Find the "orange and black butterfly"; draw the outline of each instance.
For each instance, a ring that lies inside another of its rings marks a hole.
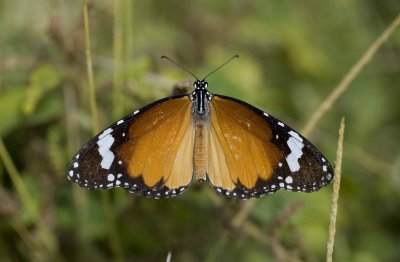
[[[245,199],[271,194],[280,189],[302,192],[313,192],[330,183],[334,177],[331,165],[315,146],[297,132],[279,120],[259,109],[240,100],[225,96],[209,93],[207,81],[195,79],[193,92],[189,94],[173,96],[162,99],[133,112],[115,123],[90,140],[71,160],[68,170],[68,178],[83,187],[93,189],[122,187],[130,192],[155,198],[165,198],[177,195],[186,190],[194,178],[198,181],[208,181],[218,193],[234,198]]]

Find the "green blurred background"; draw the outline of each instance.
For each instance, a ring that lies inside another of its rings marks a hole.
[[[82,189],[66,180],[66,165],[75,152],[93,135],[87,84],[84,27],[81,1],[22,0],[8,1],[1,0],[0,9],[0,136],[5,145],[0,163],[0,261],[109,261],[165,261],[169,250],[173,261],[320,261],[325,259],[332,185],[312,194],[281,192],[257,200],[246,221],[252,224],[265,239],[255,239],[246,227],[233,228],[231,222],[242,208],[243,202],[217,196],[207,184],[193,184],[185,194],[169,200],[151,200],[129,194],[122,189],[101,192]],[[162,1],[96,0],[89,3],[89,17],[95,86],[100,128],[104,128],[122,116],[151,102],[171,94],[174,85],[193,78],[173,65],[159,58],[168,55],[201,77],[233,55],[238,53],[241,57],[208,79],[211,92],[239,98],[264,109],[300,131],[321,103],[368,47],[400,12],[399,0],[281,1],[247,0],[199,1]],[[334,164],[339,122],[342,116],[346,117],[345,145],[334,260],[367,262],[400,260],[400,43],[400,29],[396,30],[369,64],[317,125],[309,137]]]

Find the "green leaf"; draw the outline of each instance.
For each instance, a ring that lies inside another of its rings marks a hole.
[[[22,112],[27,115],[31,115],[35,109],[40,99],[46,96],[52,90],[59,86],[63,76],[61,72],[52,66],[47,64],[44,64],[35,69],[32,73],[30,77],[30,82],[27,88],[27,90],[23,105],[22,106]]]
[[[0,130],[0,135],[2,137],[10,131],[22,121],[23,117],[20,110],[20,106],[23,100],[25,93],[24,88],[14,88],[8,90],[0,96],[0,117],[1,121]]]

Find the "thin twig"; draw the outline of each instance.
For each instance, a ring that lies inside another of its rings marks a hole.
[[[57,255],[57,246],[54,237],[44,223],[40,216],[39,209],[38,211],[37,206],[34,202],[24,182],[11,157],[3,141],[0,136],[0,159],[4,164],[5,169],[9,175],[19,197],[20,198],[24,208],[27,212],[32,220],[35,224],[39,233],[38,236],[41,241],[39,242],[44,246],[41,246],[41,255],[47,256],[51,257]],[[25,244],[29,246],[29,242]]]
[[[88,84],[91,114],[92,114],[92,124],[93,122],[92,131],[95,136],[99,131],[99,124],[96,101],[95,95],[94,82],[91,54],[90,33],[89,27],[88,10],[88,0],[84,0],[83,13],[84,18],[85,36],[85,47],[87,68]],[[109,242],[115,261],[122,261],[123,256],[120,243],[115,226],[115,221],[114,216],[112,212],[112,208],[110,196],[108,191],[101,191],[101,198],[109,228]]]
[[[114,55],[113,64],[113,99],[113,117],[119,118],[123,112],[122,93],[123,78],[124,74],[123,61],[123,52],[124,48],[123,35],[124,37],[123,28],[123,24],[124,12],[121,12],[121,0],[113,0],[114,8],[114,12],[113,16],[114,20],[113,31],[113,57]]]
[[[129,78],[129,76],[125,70],[130,69],[133,63],[132,62],[134,51],[134,39],[133,35],[134,21],[133,17],[134,11],[134,1],[132,0],[126,0],[125,3],[124,7],[125,13],[124,18],[125,16],[124,24],[125,24],[124,28],[125,44],[124,49],[125,47],[124,66],[125,69],[124,74],[124,79],[125,81],[129,81],[128,76]]]
[[[20,237],[26,245],[30,251],[29,256],[30,254],[30,259],[32,259],[32,261],[43,261],[46,259],[43,255],[43,252],[40,251],[41,249],[40,245],[33,235],[22,223],[17,220],[12,220],[11,219],[10,224],[13,229]]]
[[[341,95],[347,90],[351,83],[360,73],[363,69],[373,57],[378,50],[400,24],[400,14],[384,31],[371,45],[363,54],[357,62],[358,63],[354,64],[341,81],[338,86],[335,87],[330,94],[321,104],[312,116],[305,126],[302,132],[304,136],[308,137],[319,121],[334,104]]]
[[[347,155],[346,153],[347,158],[351,158],[354,162],[358,162],[362,167],[380,177],[387,180],[389,173],[390,175],[391,164],[385,160],[378,156],[364,150],[364,148],[349,144],[346,144],[346,149]]]
[[[68,85],[64,85],[63,87],[65,111],[65,120],[67,143],[67,149],[68,155],[72,155],[80,143],[78,126],[74,122],[73,117],[76,113],[77,109],[77,104],[75,90]],[[85,249],[89,246],[87,243],[89,240],[88,230],[86,230],[90,222],[89,211],[88,206],[87,192],[82,190],[79,188],[74,186],[72,189],[72,197],[74,201],[75,209],[75,213],[77,229],[79,235],[78,239],[78,243],[81,248],[82,253],[87,253]]]
[[[231,221],[231,225],[236,229],[240,227],[248,216],[249,214],[252,210],[255,205],[256,201],[257,200],[248,200],[242,204],[241,208],[237,214],[235,215]]]
[[[87,73],[88,81],[89,101],[92,118],[92,132],[95,136],[99,130],[99,123],[97,109],[95,94],[94,82],[93,71],[93,67],[91,53],[91,49],[90,32],[89,28],[88,7],[88,0],[84,0],[83,15],[84,19],[85,41],[85,51],[86,57]]]
[[[242,226],[242,231],[253,238],[261,243],[262,243],[270,248],[274,256],[274,261],[289,261],[293,262],[300,261],[300,259],[294,254],[289,253],[284,247],[280,245],[280,244],[275,237],[263,234],[261,230],[253,223],[246,221],[245,221]]]
[[[337,151],[336,158],[335,175],[333,185],[332,204],[331,209],[330,220],[329,231],[329,235],[327,245],[327,253],[326,262],[332,262],[334,244],[334,240],[336,229],[336,221],[338,206],[338,202],[340,185],[341,173],[341,169],[343,153],[343,144],[345,124],[344,118],[342,118],[340,125],[339,131],[339,135]]]

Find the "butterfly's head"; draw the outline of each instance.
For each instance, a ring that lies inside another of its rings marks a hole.
[[[196,80],[193,85],[195,90],[195,91],[200,90],[207,90],[208,84],[208,82],[204,80]]]

